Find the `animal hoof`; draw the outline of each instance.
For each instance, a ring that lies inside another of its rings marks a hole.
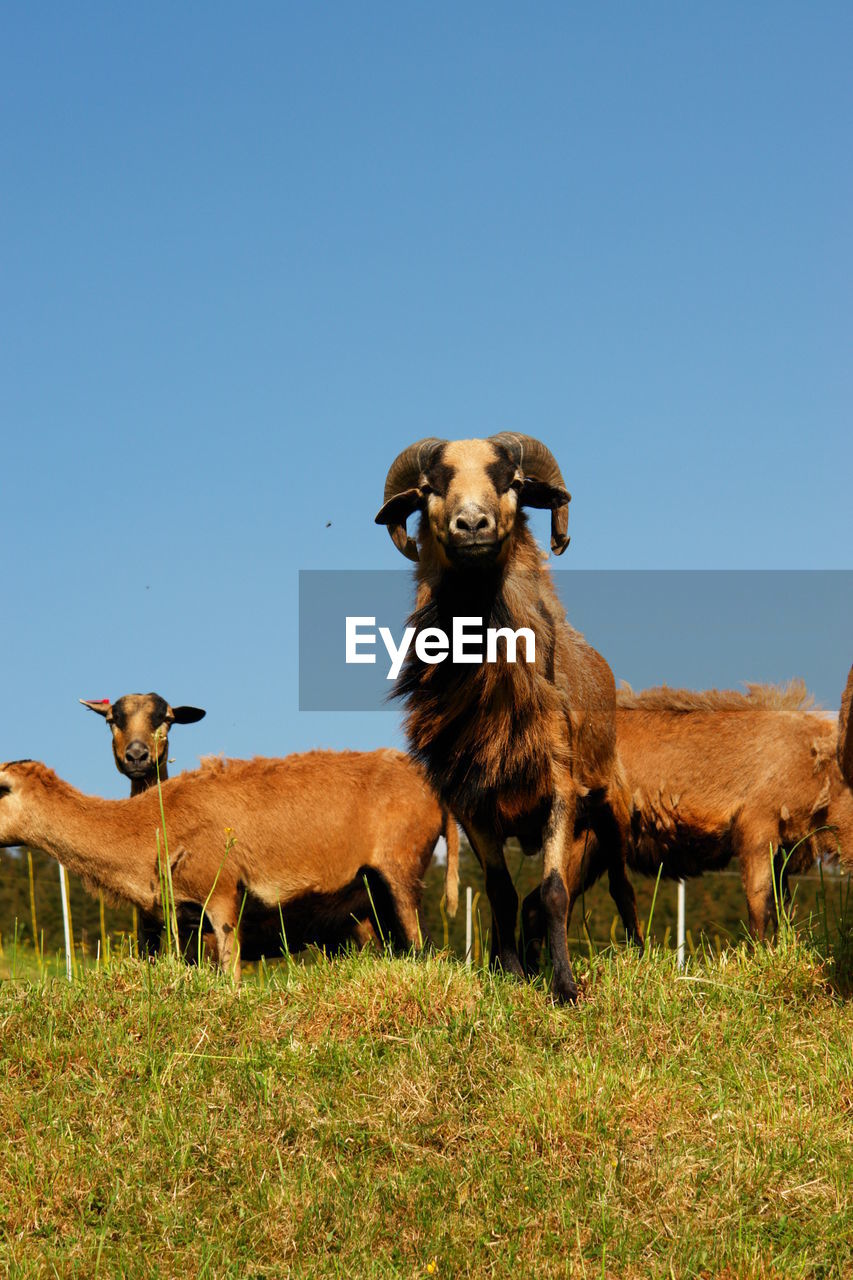
[[[577,1003],[580,994],[578,986],[573,982],[565,982],[560,984],[554,983],[552,990],[553,999],[556,1004],[565,1005],[573,1005]]]

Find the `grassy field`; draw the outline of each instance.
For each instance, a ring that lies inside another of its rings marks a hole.
[[[524,987],[442,956],[393,960],[369,954],[261,969],[236,992],[225,977],[163,961],[148,966],[128,959],[83,972],[72,985],[56,977],[0,982],[0,1140],[0,1271],[3,1275],[219,1277],[565,1276],[849,1276],[853,1270],[853,1003],[838,996],[833,967],[790,934],[773,950],[746,947],[693,960],[681,976],[669,952],[610,951],[580,962],[585,995],[573,1011],[552,1008],[541,986]]]

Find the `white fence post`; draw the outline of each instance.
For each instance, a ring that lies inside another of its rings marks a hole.
[[[62,910],[63,917],[67,980],[72,982],[72,965],[68,902],[65,868],[59,863],[59,870]]]
[[[678,881],[677,898],[677,964],[679,969],[684,969],[686,956],[686,933],[685,918],[686,896],[685,882],[682,878]]]
[[[472,914],[473,893],[472,888],[469,884],[466,889],[466,939],[465,962],[467,967],[472,967],[473,933],[473,921]]]

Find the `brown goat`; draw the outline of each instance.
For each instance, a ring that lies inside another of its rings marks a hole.
[[[168,733],[171,725],[195,723],[205,716],[205,710],[190,706],[173,707],[159,695],[153,693],[124,695],[112,703],[109,699],[91,701],[79,699],[80,703],[104,718],[111,732],[114,760],[118,771],[130,779],[132,797],[156,784],[158,776],[162,782],[168,778]],[[160,951],[162,926],[158,917],[140,911],[138,919],[137,940],[140,955],[154,956]],[[191,937],[186,940],[187,955],[196,951]]]
[[[662,687],[635,693],[628,688],[617,691],[617,749],[633,795],[632,836],[627,855],[629,866],[645,874],[683,879],[726,866],[732,858],[738,858],[746,892],[751,933],[761,939],[776,922],[776,895],[788,896],[787,875],[806,871],[817,857],[840,855],[844,865],[853,868],[853,758],[849,712],[852,670],[839,722],[814,708],[799,680],[784,689],[750,684],[747,693],[720,691],[697,692]],[[586,852],[586,883],[602,872],[601,856],[592,839]]]
[[[374,921],[396,946],[418,946],[421,936],[418,914],[423,876],[438,835],[445,832],[448,844],[446,890],[450,911],[456,910],[457,847],[455,826],[441,808],[418,767],[401,752],[383,750],[371,752],[312,752],[287,758],[244,761],[207,760],[199,770],[182,774],[162,786],[177,920],[199,919],[202,908],[214,931],[219,964],[240,974],[239,932],[281,908],[286,932],[289,920],[295,936],[309,935],[317,917],[351,930],[353,921]],[[106,800],[81,794],[38,761],[17,761],[0,766],[0,846],[24,844],[41,849],[83,878],[85,884],[163,918],[156,841],[160,824],[159,795],[151,789],[127,800]]]
[[[630,823],[629,794],[622,781],[615,752],[615,693],[613,676],[605,660],[568,623],[522,509],[527,506],[551,509],[551,547],[557,555],[566,549],[569,496],[554,457],[542,443],[527,436],[505,433],[485,439],[454,441],[426,439],[404,450],[390,467],[377,523],[386,524],[397,548],[416,563],[417,598],[409,626],[450,633],[459,618],[481,620],[484,628],[528,630],[536,640],[533,662],[510,661],[509,644],[488,663],[425,660],[415,647],[407,656],[395,691],[406,700],[406,726],[411,747],[442,799],[462,823],[482,865],[492,913],[492,959],[510,973],[523,974],[516,943],[517,897],[503,854],[504,839],[515,834],[528,854],[543,849],[544,863],[539,909],[550,940],[555,998],[565,1002],[578,996],[567,950],[566,927],[573,903],[583,887],[583,860],[574,843],[575,831],[588,826],[597,833],[610,875],[611,890],[635,940],[641,941],[633,890],[625,873],[624,850]],[[417,510],[421,515],[418,543],[407,535],[406,519]]]

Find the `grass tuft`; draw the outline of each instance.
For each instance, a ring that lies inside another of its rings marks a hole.
[[[236,992],[227,976],[166,957],[151,966],[115,957],[69,984],[50,977],[0,983],[0,1142],[0,1271],[14,1275],[403,1276],[846,1276],[853,1267],[850,1135],[853,1118],[853,1005],[838,998],[831,960],[793,933],[776,945],[696,954],[680,974],[672,951],[652,945],[644,958],[625,948],[597,950],[576,961],[584,992],[575,1010],[553,1009],[542,991],[438,955],[407,959],[353,952],[334,962],[271,964]]]

